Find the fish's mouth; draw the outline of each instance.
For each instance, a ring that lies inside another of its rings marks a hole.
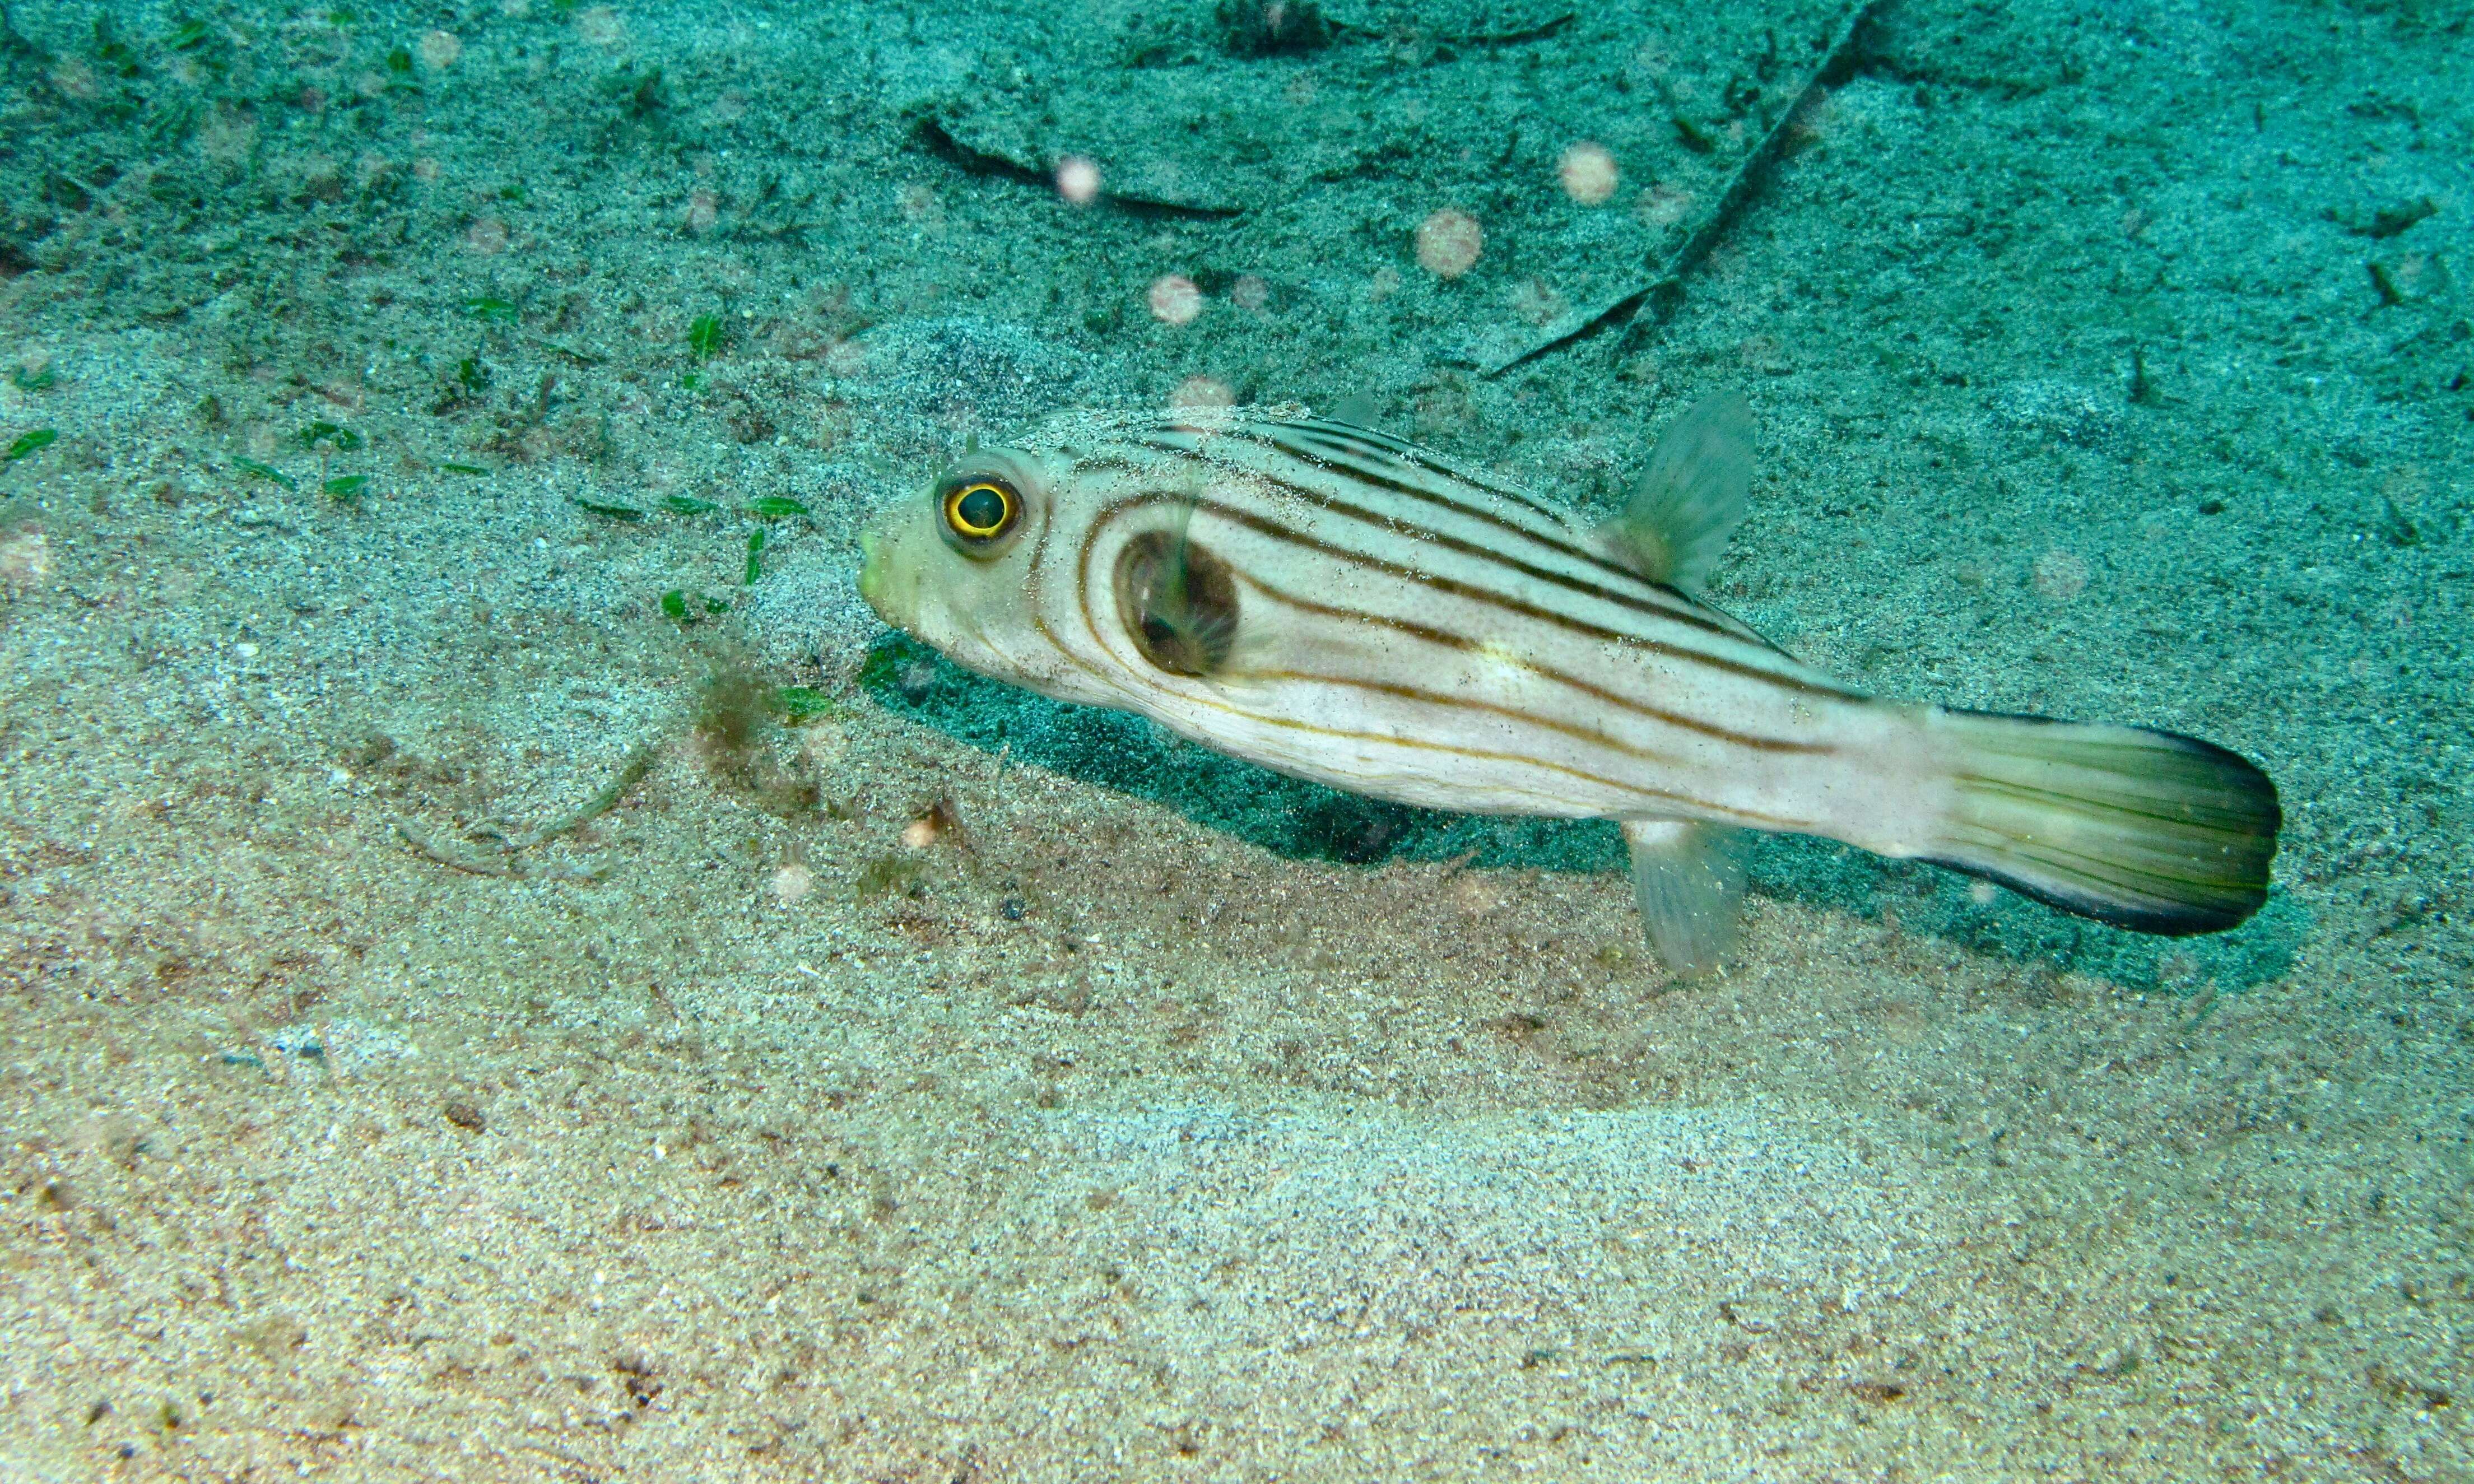
[[[881,619],[889,624],[900,626],[900,621],[888,607],[890,580],[885,540],[873,530],[861,533],[860,542],[862,563],[857,583],[860,596]]]

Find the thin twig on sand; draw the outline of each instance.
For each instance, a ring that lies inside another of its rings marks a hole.
[[[511,852],[533,848],[580,827],[615,807],[632,788],[645,776],[658,757],[661,744],[657,742],[643,742],[629,754],[613,777],[574,812],[522,836],[504,839],[500,848]]]
[[[611,810],[647,774],[660,754],[661,742],[644,742],[630,752],[613,777],[574,811],[521,836],[501,836],[494,843],[496,855],[476,854],[453,847],[420,830],[408,820],[399,816],[393,823],[400,838],[417,853],[440,864],[468,873],[499,878],[523,878],[546,875],[565,879],[589,881],[600,879],[608,867],[598,864],[580,867],[526,866],[513,858],[520,852],[533,849],[578,828]]]
[[[1480,370],[1490,379],[1617,325],[1631,325],[1635,333],[1668,320],[1682,302],[1684,281],[1706,258],[1770,179],[1797,131],[1831,91],[1852,76],[1862,59],[1867,31],[1894,0],[1865,0],[1849,12],[1821,62],[1794,101],[1741,163],[1725,191],[1679,245],[1650,276],[1636,280],[1612,298],[1566,315],[1533,345]]]
[[[417,853],[437,864],[471,874],[505,878],[521,875],[517,864],[502,857],[481,857],[455,850],[424,833],[406,819],[399,817],[394,820],[394,827],[399,837]]]

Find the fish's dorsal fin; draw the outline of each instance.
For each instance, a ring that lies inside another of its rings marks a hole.
[[[1701,399],[1669,425],[1656,446],[1627,507],[1600,526],[1600,537],[1611,553],[1650,578],[1697,596],[1746,508],[1752,470],[1752,411],[1741,392],[1724,391]]]

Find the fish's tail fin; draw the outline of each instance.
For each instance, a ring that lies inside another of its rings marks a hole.
[[[2262,769],[2231,751],[2194,738],[2138,727],[2054,721],[2040,718],[1967,712],[1936,712],[1928,724],[1951,742],[1948,812],[1921,856],[1940,864],[1991,880],[2069,912],[2141,932],[2181,937],[2229,929],[2250,916],[2265,899],[2282,818],[2275,787]]]

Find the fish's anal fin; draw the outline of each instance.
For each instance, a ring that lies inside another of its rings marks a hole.
[[[1697,596],[1746,509],[1752,472],[1752,412],[1742,393],[1730,390],[1706,396],[1679,416],[1662,433],[1626,508],[1600,526],[1600,536],[1610,552],[1646,576]]]
[[[1648,941],[1661,961],[1678,976],[1692,977],[1711,970],[1737,946],[1745,874],[1740,828],[1699,821],[1665,819],[1627,819],[1620,823],[1630,851],[1637,899]]]

